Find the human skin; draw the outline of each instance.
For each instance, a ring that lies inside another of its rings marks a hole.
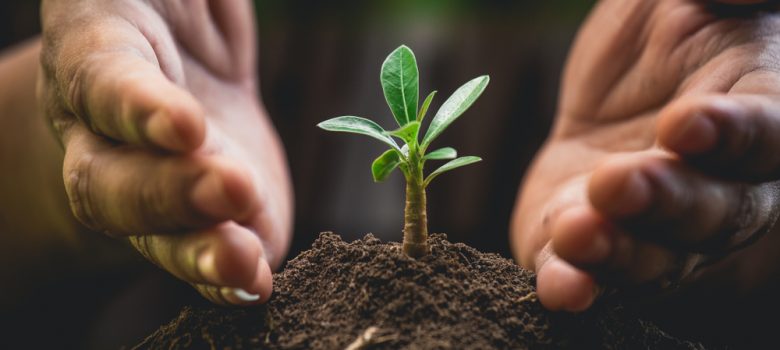
[[[638,0],[601,0],[582,27],[566,66],[554,129],[525,177],[514,213],[511,236],[513,250],[521,264],[537,272],[537,293],[542,304],[551,310],[584,311],[606,290],[641,290],[653,294],[717,283],[735,294],[780,277],[779,230],[776,226],[780,167],[780,78],[776,63],[780,50],[780,16],[760,1],[725,1],[716,6],[713,2],[685,0],[648,1]]]
[[[245,305],[263,302],[271,295],[272,268],[278,267],[288,248],[291,233],[292,195],[286,161],[279,139],[260,101],[256,73],[256,38],[251,1],[110,1],[104,0],[70,1],[57,0],[42,2],[42,45],[37,90],[38,102],[64,152],[60,173],[67,197],[63,210],[72,212],[79,222],[92,231],[129,240],[144,257],[195,287],[203,296],[216,303]]]

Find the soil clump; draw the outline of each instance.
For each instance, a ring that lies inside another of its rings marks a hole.
[[[144,340],[136,349],[476,349],[577,348],[628,349],[650,348],[665,349],[703,349],[702,344],[674,338],[650,323],[637,318],[619,306],[597,306],[591,311],[577,315],[548,312],[539,303],[534,292],[535,276],[509,260],[494,254],[483,253],[463,244],[448,242],[444,234],[430,235],[431,254],[418,260],[405,256],[398,243],[384,244],[370,234],[349,244],[333,233],[323,233],[308,251],[289,261],[282,272],[274,275],[273,295],[267,304],[254,308],[188,307],[175,319]]]

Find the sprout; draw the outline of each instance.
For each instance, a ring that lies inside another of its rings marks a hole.
[[[354,116],[344,116],[330,119],[317,125],[324,130],[362,134],[376,139],[391,147],[373,162],[371,168],[374,181],[382,182],[396,169],[400,169],[406,180],[406,202],[404,214],[404,225],[403,250],[407,255],[417,258],[429,253],[427,224],[426,197],[425,190],[432,180],[444,172],[480,161],[479,157],[470,156],[457,158],[457,151],[449,146],[426,153],[429,146],[448,126],[465,112],[483,92],[489,81],[489,76],[482,76],[469,81],[454,92],[442,105],[431,122],[420,143],[419,136],[421,124],[437,91],[429,94],[418,111],[419,95],[419,80],[417,64],[413,52],[407,47],[402,45],[391,53],[383,63],[381,71],[381,82],[385,98],[400,128],[392,131],[386,131],[378,124],[370,120]],[[426,176],[423,173],[424,165],[427,160],[451,160]],[[403,142],[403,146],[399,146],[394,137]]]

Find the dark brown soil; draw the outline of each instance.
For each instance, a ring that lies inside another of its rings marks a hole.
[[[431,235],[432,253],[418,261],[403,255],[397,243],[383,244],[371,235],[351,243],[346,243],[333,233],[323,233],[310,249],[289,262],[284,271],[274,276],[274,294],[267,305],[250,309],[211,307],[185,308],[177,319],[162,327],[136,348],[143,349],[341,349],[360,344],[356,349],[521,349],[525,348],[682,349],[701,349],[703,345],[675,339],[649,323],[638,319],[619,307],[597,307],[595,311],[578,315],[552,313],[544,310],[534,296],[534,275],[498,255],[482,253],[465,245],[449,243],[443,234]]]

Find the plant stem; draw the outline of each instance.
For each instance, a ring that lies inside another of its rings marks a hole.
[[[406,188],[406,203],[404,213],[404,219],[405,223],[404,228],[403,249],[406,254],[414,258],[418,258],[429,254],[427,220],[426,197],[422,167],[422,162],[416,150],[410,151],[410,157]]]

